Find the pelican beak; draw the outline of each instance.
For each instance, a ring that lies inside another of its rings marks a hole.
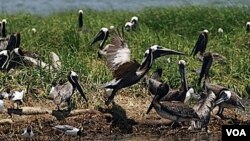
[[[160,47],[160,48],[155,50],[154,52],[153,50],[153,59],[156,59],[162,56],[169,55],[184,55],[184,53],[173,50]]]
[[[147,114],[152,110],[153,106],[153,102],[157,99],[158,95],[155,95],[152,101],[151,102],[151,103],[146,113]]]
[[[201,83],[202,78],[205,76],[205,78],[208,77],[209,73],[209,71],[211,67],[213,60],[212,54],[208,52],[209,53],[206,53],[204,54],[203,63],[200,74],[200,76],[198,81],[198,85],[202,84]]]
[[[73,78],[75,83],[76,87],[81,95],[85,100],[87,103],[88,101],[86,97],[84,92],[83,91],[83,90],[80,85],[77,79],[75,77]]]

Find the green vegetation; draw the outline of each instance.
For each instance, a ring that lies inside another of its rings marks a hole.
[[[48,63],[49,51],[54,51],[60,56],[63,66],[62,70],[58,72],[50,72],[36,68],[22,68],[22,71],[18,70],[13,72],[1,72],[0,75],[1,80],[0,84],[2,89],[7,86],[18,87],[27,87],[28,84],[31,89],[39,89],[43,91],[37,97],[47,95],[53,80],[66,76],[68,71],[73,70],[79,74],[80,80],[90,99],[98,99],[104,91],[102,90],[101,86],[112,79],[111,74],[105,65],[105,60],[97,58],[97,53],[98,49],[97,45],[90,47],[89,45],[96,33],[103,27],[108,27],[111,25],[122,27],[131,17],[135,15],[139,17],[139,29],[135,32],[126,32],[126,38],[131,51],[131,56],[140,62],[146,49],[152,45],[157,44],[169,48],[184,52],[186,56],[171,56],[171,63],[168,63],[168,57],[163,57],[155,61],[150,73],[158,67],[163,67],[164,71],[164,79],[176,88],[180,83],[177,63],[179,59],[184,59],[187,63],[188,78],[191,85],[196,87],[198,76],[193,70],[199,69],[202,63],[189,55],[198,37],[200,31],[205,28],[209,30],[209,41],[206,51],[217,52],[223,55],[227,58],[226,64],[213,63],[211,77],[213,82],[219,84],[227,86],[246,98],[250,90],[250,59],[249,55],[250,45],[250,35],[245,32],[245,25],[249,18],[249,8],[219,8],[197,7],[182,7],[176,8],[172,7],[168,8],[148,8],[138,12],[114,11],[102,11],[84,10],[84,23],[87,28],[87,32],[79,32],[77,26],[78,10],[59,13],[44,17],[28,14],[0,15],[0,19],[6,18],[8,22],[8,33],[15,32],[20,32],[22,40],[21,43],[23,50],[37,52],[41,55],[41,59]],[[142,93],[139,86],[137,85],[125,90],[131,90],[131,93],[138,93],[132,95],[147,95]],[[221,27],[225,31],[221,35],[216,31]],[[30,29],[36,28],[37,32],[34,35]]]

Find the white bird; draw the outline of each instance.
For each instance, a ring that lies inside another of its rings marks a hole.
[[[20,106],[23,102],[24,91],[25,92],[23,89],[20,93],[19,91],[10,92],[9,97],[9,99],[15,103],[17,103],[17,109],[19,109],[19,104]]]
[[[53,127],[54,129],[63,133],[66,135],[73,136],[80,136],[82,134],[82,130],[78,128],[68,125],[57,125]]]
[[[218,33],[223,33],[223,29],[222,28],[218,28]]]
[[[34,137],[34,134],[32,130],[32,127],[30,126],[26,128],[25,128],[23,133],[22,134],[23,137],[27,139],[32,137],[33,135]]]

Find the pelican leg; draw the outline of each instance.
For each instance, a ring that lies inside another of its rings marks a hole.
[[[218,115],[221,119],[225,119],[224,114],[223,116],[224,107],[223,109],[220,105],[219,108],[219,109],[217,113],[215,114]]]
[[[111,95],[110,95],[105,103],[107,105],[109,105],[112,101],[113,100],[115,95],[117,91],[116,89],[113,89]]]

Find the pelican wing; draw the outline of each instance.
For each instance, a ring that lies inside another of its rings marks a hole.
[[[73,88],[71,84],[69,83],[71,82],[66,82],[66,83],[62,85],[58,85],[56,89],[57,89],[58,93],[62,96],[63,100],[65,100],[69,98],[70,98],[73,93]]]
[[[194,57],[200,50],[200,52],[204,52],[206,48],[207,40],[206,35],[203,33],[202,32],[199,36],[197,41],[192,51],[191,56],[193,54]]]
[[[198,116],[194,110],[194,109],[185,104],[181,102],[171,102],[163,101],[165,102],[161,102],[161,106],[162,110],[166,111],[174,115],[180,116],[182,117],[197,118],[198,118]]]
[[[110,70],[115,78],[120,77],[125,73],[129,71],[130,72],[134,72],[138,69],[139,65],[139,63],[135,61],[130,61],[130,51],[127,44],[122,38],[118,36],[114,36],[112,39],[111,43],[106,49],[107,65]]]

